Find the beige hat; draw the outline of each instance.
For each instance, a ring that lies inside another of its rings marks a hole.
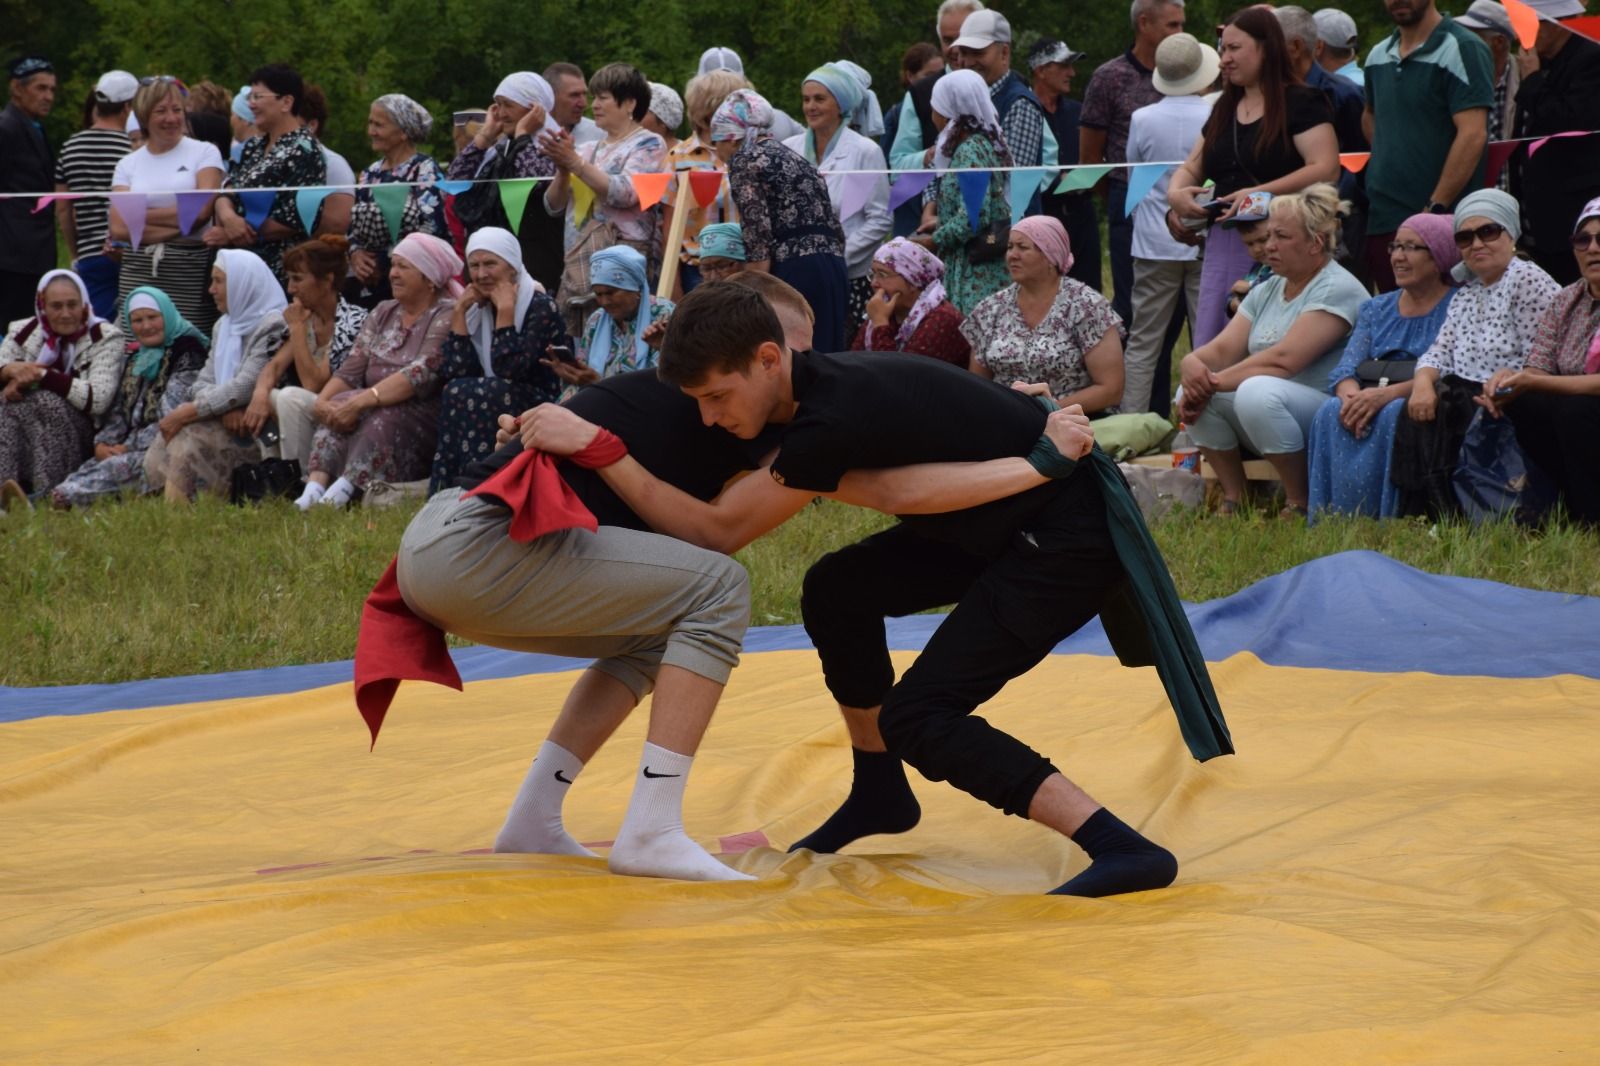
[[[1154,88],[1168,97],[1190,95],[1208,90],[1216,80],[1220,69],[1220,59],[1215,49],[1198,41],[1192,34],[1178,33],[1163,40],[1156,50],[1156,70],[1153,77]]]

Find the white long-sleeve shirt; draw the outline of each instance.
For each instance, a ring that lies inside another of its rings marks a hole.
[[[839,217],[846,240],[847,275],[852,279],[868,276],[874,253],[892,232],[893,216],[888,207],[890,184],[886,173],[870,175],[872,185],[864,203],[848,217]],[[882,150],[875,141],[845,127],[839,131],[837,144],[818,168],[824,178],[835,213],[839,214],[847,182],[863,182],[869,179],[865,176],[851,176],[843,172],[859,170],[885,171],[887,167]],[[806,134],[802,133],[783,142],[785,146],[797,154],[804,155]]]

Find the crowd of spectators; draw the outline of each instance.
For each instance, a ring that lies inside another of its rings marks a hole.
[[[13,61],[1,130],[0,248],[0,497],[76,508],[123,493],[160,493],[174,502],[228,489],[240,467],[281,456],[305,476],[300,507],[352,505],[379,482],[446,487],[493,448],[497,417],[560,399],[616,373],[651,367],[678,298],[699,284],[770,273],[805,296],[816,349],[915,352],[1102,417],[1176,413],[1219,483],[1223,514],[1244,502],[1249,458],[1270,462],[1290,521],[1330,512],[1439,516],[1455,512],[1463,442],[1486,423],[1508,417],[1524,464],[1556,489],[1574,520],[1600,521],[1600,45],[1560,21],[1584,13],[1582,0],[1527,0],[1541,20],[1528,48],[1499,2],[1475,0],[1454,19],[1433,0],[1386,0],[1391,26],[1361,26],[1344,10],[1261,4],[1189,33],[1183,0],[1132,0],[1128,50],[1092,58],[972,0],[944,0],[897,70],[902,99],[883,107],[869,72],[845,57],[823,61],[797,85],[754,87],[733,49],[708,47],[682,93],[623,62],[586,74],[571,62],[505,74],[488,101],[460,101],[451,160],[431,157],[435,115],[400,92],[371,100],[366,125],[371,162],[358,168],[322,143],[329,114],[323,91],[287,64],[262,65],[239,88],[115,70],[98,77],[75,135],[52,146],[40,122],[57,103],[56,67],[36,54]],[[523,211],[508,213],[499,182],[540,178]],[[1056,187],[1058,168],[1111,164],[1100,180]],[[667,176],[660,201],[641,197],[643,175]],[[1187,328],[1191,348],[1173,373],[1171,351]],[[1126,164],[1163,166],[1152,186]],[[57,269],[58,229],[71,269]]]

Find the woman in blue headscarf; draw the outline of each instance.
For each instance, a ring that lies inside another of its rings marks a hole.
[[[52,490],[51,499],[55,507],[87,506],[99,498],[142,486],[146,452],[159,433],[159,420],[190,399],[193,384],[206,361],[209,339],[179,313],[170,297],[155,287],[140,287],[130,291],[124,307],[124,331],[140,346],[126,361],[118,395],[94,441],[94,455]]]
[[[860,77],[841,63],[828,63],[808,74],[802,86],[803,112],[809,128],[806,133],[785,140],[785,146],[799,154],[823,174],[834,216],[840,221],[845,237],[845,254],[848,289],[845,336],[851,336],[862,321],[872,291],[871,268],[873,254],[892,231],[893,217],[888,206],[890,191],[884,155],[877,141],[851,127],[852,117],[869,110],[868,92]],[[850,173],[871,170],[879,173]]]
[[[555,362],[552,369],[570,386],[584,386],[604,378],[656,365],[655,347],[675,306],[671,301],[657,298],[650,293],[644,256],[630,246],[618,245],[595,252],[590,261],[590,281],[598,309],[590,314],[583,329],[577,365]]]

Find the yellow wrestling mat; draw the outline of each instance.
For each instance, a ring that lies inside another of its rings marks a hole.
[[[0,723],[0,1055],[4,1063],[722,1063],[1594,1062],[1600,1059],[1599,682],[1573,676],[1521,680],[1272,667],[1243,652],[1213,668],[1240,754],[1199,765],[1190,760],[1154,675],[1090,655],[1055,655],[996,699],[990,713],[1181,859],[1180,881],[1170,890],[1096,901],[1041,896],[1084,863],[1070,844],[942,785],[916,781],[925,819],[911,834],[867,839],[842,856],[789,856],[780,849],[829,814],[849,785],[849,752],[811,651],[750,654],[735,677],[688,785],[688,831],[760,882],[710,885],[612,877],[598,860],[484,854],[573,673],[473,682],[465,694],[405,685],[374,752],[344,684],[295,694]],[[566,819],[579,840],[607,841],[627,803],[645,718],[637,713],[573,788]]]

